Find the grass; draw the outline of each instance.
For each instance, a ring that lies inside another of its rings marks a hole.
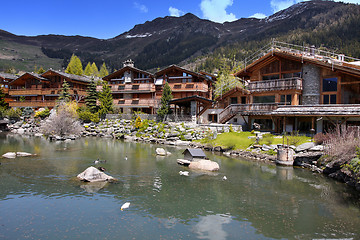
[[[250,136],[255,137],[256,135],[249,132],[230,132],[226,133],[218,134],[216,139],[203,139],[199,141],[200,143],[215,146],[220,146],[224,148],[244,150],[255,143],[256,139],[254,138],[249,138]],[[274,138],[277,137],[271,134],[267,134],[264,138],[259,141],[260,145],[264,144],[268,145],[273,144],[283,144],[283,138]],[[288,136],[289,142],[288,140],[288,144],[297,146],[304,143],[308,142],[312,139],[310,137],[302,136],[298,136]],[[286,137],[284,143],[287,144]]]

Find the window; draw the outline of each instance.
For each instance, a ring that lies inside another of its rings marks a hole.
[[[323,95],[323,104],[336,104],[336,94],[331,94],[329,95]]]
[[[292,95],[281,95],[280,103],[283,104],[287,105],[291,105],[292,99]]]
[[[208,117],[208,121],[213,123],[217,123],[217,114],[209,114]]]
[[[246,97],[241,97],[241,104],[246,104]]]
[[[230,99],[230,103],[233,104],[237,104],[238,103],[237,98],[238,97],[231,97]]]
[[[253,99],[253,103],[275,103],[275,96],[273,95],[269,96],[254,96]]]
[[[323,81],[323,87],[322,91],[325,92],[336,92],[337,90],[337,79],[336,77],[334,78],[324,78]]]
[[[281,78],[279,76],[279,74],[274,74],[276,75],[269,75],[261,77],[264,79],[262,80],[273,80]]]

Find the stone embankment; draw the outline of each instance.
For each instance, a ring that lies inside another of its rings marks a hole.
[[[276,162],[276,155],[265,154],[270,150],[276,154],[278,148],[283,147],[282,145],[254,145],[250,147],[245,151],[237,150],[225,149],[219,146],[214,146],[204,145],[193,141],[205,138],[216,137],[217,134],[230,131],[230,125],[208,125],[204,126],[191,123],[169,123],[167,124],[148,121],[142,126],[136,129],[132,120],[105,120],[97,124],[91,123],[90,124],[84,123],[83,126],[84,129],[81,135],[61,136],[50,136],[49,139],[59,141],[70,141],[80,137],[96,137],[122,139],[130,141],[151,143],[178,146],[198,147],[208,151],[220,152],[228,156],[237,157],[242,157],[262,161]],[[313,143],[307,143],[297,147],[289,146],[296,152],[295,157],[294,165],[299,166],[306,167],[318,172],[322,171],[316,167],[316,162],[322,155],[323,146],[319,145],[317,146]],[[36,136],[42,136],[40,129],[42,121],[29,120],[26,122],[19,121],[9,126],[9,130],[14,133]],[[232,131],[242,131],[241,126],[232,126]]]

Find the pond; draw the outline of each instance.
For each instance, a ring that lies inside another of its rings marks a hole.
[[[176,159],[182,157],[183,148],[161,146],[173,154],[166,157],[159,157],[154,154],[158,145],[127,142],[112,139],[84,138],[69,143],[59,142],[49,142],[40,138],[30,138],[13,135],[0,135],[0,155],[12,151],[23,151],[37,154],[37,156],[12,159],[0,158],[0,239],[217,239],[326,239],[359,239],[360,213],[359,194],[343,184],[303,169],[283,167],[236,158],[231,158],[206,152],[208,158],[219,163],[220,171],[216,173],[190,171],[189,176],[180,176],[179,171],[189,170],[176,164]],[[107,161],[99,165],[106,169],[106,173],[118,179],[117,183],[100,183],[94,184],[79,182],[75,176],[93,164],[98,158]],[[126,202],[131,202],[130,207],[121,212],[120,207]]]

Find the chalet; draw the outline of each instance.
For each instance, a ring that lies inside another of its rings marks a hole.
[[[152,74],[134,67],[133,61],[128,60],[123,63],[123,68],[103,78],[103,80],[107,80],[111,88],[114,101],[114,106],[119,107],[122,113],[130,113],[134,111],[141,111],[145,113],[151,114],[155,114],[155,108],[157,107],[155,86],[154,83],[154,78]],[[101,85],[99,89],[101,89]]]
[[[17,77],[16,75],[5,73],[0,72],[0,87],[5,95],[5,102],[9,103],[9,102],[13,100],[10,98],[8,92],[9,94],[9,82],[10,82],[16,79]]]
[[[120,108],[121,112],[126,113],[130,113],[134,111],[141,111],[148,114],[155,114],[160,105],[160,101],[165,82],[168,83],[172,91],[173,99],[170,103],[176,114],[198,116],[201,111],[207,107],[212,105],[212,96],[213,84],[216,78],[210,74],[193,72],[175,65],[172,65],[159,71],[154,74],[148,72],[134,67],[133,61],[127,59],[121,69],[103,78],[103,80],[108,81],[111,88],[114,101],[114,105]],[[97,91],[101,91],[101,86],[99,86]]]
[[[49,70],[41,75],[33,73],[26,73],[10,82],[9,85],[9,96],[14,100],[9,103],[10,107],[27,107],[38,108],[45,107],[52,108],[56,105],[56,101],[59,96],[64,80],[66,80],[70,86],[70,93],[74,100],[76,100],[80,105],[84,104],[84,99],[86,95],[87,87],[91,80],[86,77],[74,75],[52,70]]]
[[[156,94],[158,101],[161,98],[163,85],[167,82],[172,90],[173,100],[169,103],[173,105],[176,115],[184,115],[197,117],[201,115],[205,110],[211,106],[213,102],[212,99],[213,85],[216,80],[216,77],[204,72],[198,73],[185,69],[175,65],[172,65],[155,73],[155,84],[157,95]]]
[[[221,124],[226,122],[243,125],[246,129],[251,129],[255,122],[260,125],[262,130],[270,130],[276,132],[288,132],[297,131],[307,133],[321,132],[338,123],[350,125],[360,125],[360,59],[351,58],[340,54],[336,54],[319,50],[314,47],[307,48],[274,41],[269,46],[266,51],[262,52],[253,59],[247,60],[244,68],[234,75],[242,79],[244,86],[230,91],[217,99],[219,108],[223,110],[218,115],[218,120]]]

